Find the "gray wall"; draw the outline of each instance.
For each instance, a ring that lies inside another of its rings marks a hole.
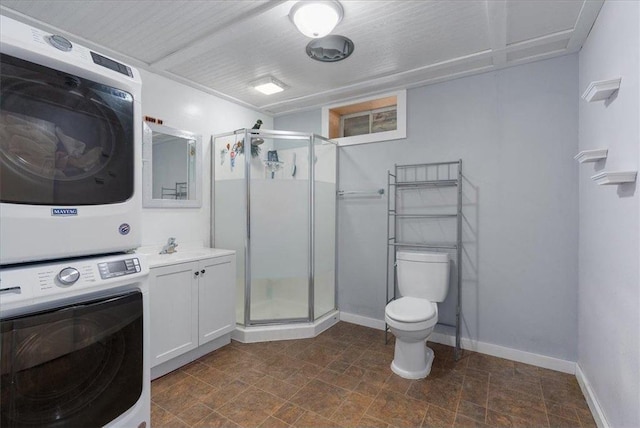
[[[313,110],[309,111],[306,111],[274,118],[274,125],[275,129],[293,131],[322,134],[321,129],[322,129],[321,122],[321,114],[320,110]]]
[[[577,167],[573,158],[578,149],[577,74],[577,55],[572,55],[415,89],[408,90],[408,139],[340,148],[339,177],[341,190],[386,188],[386,172],[395,164],[463,160],[464,182],[463,335],[480,341],[573,361],[577,355],[577,258],[578,230]],[[346,198],[339,201],[338,256],[339,305],[341,311],[382,320],[385,306],[386,197],[382,198]],[[320,110],[274,118],[275,128],[317,132],[320,128]],[[453,320],[452,292],[448,302],[441,306],[441,320]]]
[[[584,90],[591,81],[622,77],[620,91],[608,102],[587,103],[581,99],[579,104],[580,134],[580,150],[609,147],[607,161],[580,165],[579,188],[580,207],[579,296],[579,345],[578,364],[594,393],[610,425],[617,427],[640,427],[640,295],[639,260],[640,210],[637,183],[615,186],[598,186],[589,178],[598,170],[637,170],[639,165],[640,113],[640,30],[640,5],[636,2],[605,2],[579,57],[580,79],[580,90]]]

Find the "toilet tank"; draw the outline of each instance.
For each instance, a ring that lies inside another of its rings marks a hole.
[[[415,297],[427,299],[433,302],[440,302],[444,301],[447,295],[449,287],[449,275],[450,271],[449,266],[450,262],[448,253],[435,253],[404,251],[398,251],[396,254],[398,288],[402,296],[407,297]]]

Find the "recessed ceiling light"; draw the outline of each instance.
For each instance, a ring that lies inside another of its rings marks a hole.
[[[329,34],[341,20],[343,16],[343,7],[336,1],[318,1],[304,0],[296,3],[290,10],[289,17],[301,33],[310,38],[320,38]]]
[[[268,76],[255,81],[251,84],[256,90],[266,95],[269,95],[281,92],[287,87],[285,84],[279,81],[271,76]]]

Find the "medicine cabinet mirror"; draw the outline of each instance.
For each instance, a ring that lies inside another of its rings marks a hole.
[[[194,208],[201,207],[202,189],[202,137],[192,132],[174,129],[170,127],[145,122],[143,126],[143,206],[153,208]]]

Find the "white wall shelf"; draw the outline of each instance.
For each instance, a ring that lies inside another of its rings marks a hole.
[[[598,185],[614,185],[626,183],[631,183],[636,181],[637,171],[619,171],[613,172],[603,171],[591,177]]]
[[[606,159],[608,153],[608,149],[596,149],[592,150],[587,150],[579,152],[574,158],[580,163],[593,162],[600,160]]]
[[[608,99],[613,93],[619,89],[621,81],[621,78],[616,78],[616,79],[597,81],[591,82],[581,97],[588,102],[594,102]]]

